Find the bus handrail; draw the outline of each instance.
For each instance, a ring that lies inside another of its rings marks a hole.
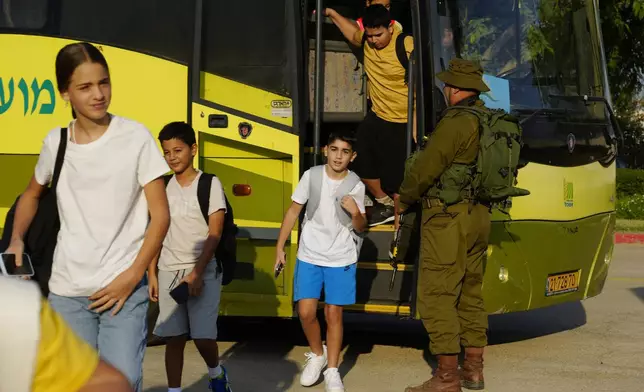
[[[406,143],[406,154],[408,158],[412,154],[412,150],[414,115],[414,106],[415,98],[414,100],[415,84],[415,62],[414,60],[415,56],[413,51],[411,52],[408,67],[409,67],[408,74],[408,109]]]
[[[314,136],[314,151],[313,164],[315,165],[319,164],[320,148],[321,127],[324,93],[322,85],[323,77],[323,69],[324,65],[323,60],[323,25],[324,21],[323,12],[323,0],[316,0],[316,36],[315,57],[316,61],[315,66],[315,103]]]

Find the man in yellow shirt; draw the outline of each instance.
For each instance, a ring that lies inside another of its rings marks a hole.
[[[34,283],[0,276],[0,315],[3,325],[3,332],[0,336],[0,391],[23,392],[131,392],[132,390],[126,378],[114,368],[100,359],[97,352],[86,343],[75,335],[58,314],[54,312],[45,299],[41,297],[39,289]]]
[[[371,109],[357,130],[358,145],[355,163],[356,169],[369,191],[376,199],[369,218],[369,226],[395,221],[395,205],[398,199],[397,192],[402,182],[406,157],[406,133],[408,118],[408,87],[405,80],[406,70],[401,61],[408,60],[414,46],[413,36],[403,36],[399,42],[402,31],[391,18],[389,10],[380,3],[366,8],[362,18],[363,31],[354,23],[332,9],[325,9],[325,16],[329,17],[350,43],[364,49],[364,68],[369,80],[368,91],[372,104]],[[403,48],[405,58],[401,59],[398,48]]]

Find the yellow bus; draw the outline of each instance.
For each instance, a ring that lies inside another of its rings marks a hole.
[[[223,290],[221,315],[287,317],[294,316],[292,281],[298,234],[294,229],[287,252],[290,262],[277,280],[272,275],[279,226],[301,173],[320,158],[320,148],[331,128],[355,128],[368,110],[363,73],[354,51],[329,20],[314,18],[312,10],[326,6],[357,20],[365,0],[181,0],[92,1],[0,0],[0,166],[3,170],[0,191],[0,223],[32,174],[44,135],[55,126],[67,124],[71,116],[55,89],[54,60],[58,50],[71,41],[85,40],[100,46],[111,68],[114,96],[111,111],[144,123],[154,135],[169,121],[186,120],[198,131],[199,167],[220,177],[232,205],[240,232],[236,279]],[[505,108],[523,120],[525,146],[518,186],[531,190],[531,195],[513,200],[503,213],[495,210],[484,283],[485,304],[490,313],[521,311],[584,299],[601,293],[612,257],[615,214],[615,172],[616,132],[613,126],[598,12],[597,0],[441,0],[435,1],[393,0],[392,11],[405,30],[415,36],[415,59],[410,70],[418,108],[416,119],[420,129],[430,134],[445,104],[433,75],[455,55],[480,61],[493,92],[483,98],[492,106]],[[357,304],[350,310],[416,317],[416,258],[401,266],[393,281],[388,252],[393,233],[392,226],[376,226],[369,231],[359,260]]]

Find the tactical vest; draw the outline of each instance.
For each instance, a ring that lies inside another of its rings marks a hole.
[[[454,162],[445,170],[434,184],[427,192],[427,197],[431,199],[440,199],[444,204],[449,205],[472,199],[472,184],[476,168],[476,158],[471,162]],[[464,112],[452,110],[445,113],[442,121],[460,115],[464,115]],[[479,144],[478,137],[475,143]]]

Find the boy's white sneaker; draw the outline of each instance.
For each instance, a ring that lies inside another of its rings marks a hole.
[[[337,368],[328,368],[324,373],[325,384],[325,388],[326,392],[344,392],[345,390],[339,372]]]
[[[311,352],[304,354],[307,358],[304,368],[300,377],[300,381],[301,385],[306,387],[311,386],[317,382],[320,377],[322,370],[327,364],[327,347],[323,345],[323,355],[319,356]]]

